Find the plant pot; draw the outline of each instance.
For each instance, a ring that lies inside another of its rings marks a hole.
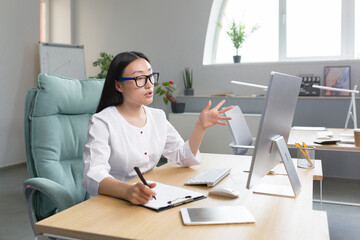
[[[234,63],[240,63],[241,59],[241,56],[237,55],[236,55],[234,56],[233,57]]]
[[[192,88],[185,88],[184,91],[184,95],[187,96],[193,96],[194,94],[194,89]]]
[[[185,103],[171,103],[171,108],[173,113],[183,113],[185,110]]]

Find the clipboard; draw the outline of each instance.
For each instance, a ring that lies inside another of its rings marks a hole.
[[[152,181],[147,181],[149,182],[156,183],[156,187],[152,189],[157,193],[156,198],[151,200],[147,203],[142,206],[158,212],[175,207],[195,201],[207,198],[204,194],[183,188],[177,187],[156,182]]]

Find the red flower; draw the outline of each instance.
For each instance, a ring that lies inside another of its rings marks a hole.
[[[174,84],[174,82],[173,81],[169,81],[170,84]]]

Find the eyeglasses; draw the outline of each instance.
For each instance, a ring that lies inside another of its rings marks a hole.
[[[157,83],[159,79],[159,72],[155,72],[149,75],[143,75],[132,78],[128,77],[124,77],[117,80],[121,81],[134,80],[137,87],[142,87],[146,85],[148,79],[150,83],[153,84]]]

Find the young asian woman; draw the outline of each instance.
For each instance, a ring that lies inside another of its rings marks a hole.
[[[200,114],[189,140],[185,142],[176,130],[167,120],[164,111],[147,106],[153,102],[154,84],[159,78],[159,73],[153,71],[149,60],[142,52],[128,51],[116,55],[110,65],[96,113],[90,118],[88,132],[88,139],[83,152],[83,162],[84,166],[83,187],[93,196],[101,194],[122,198],[136,205],[145,204],[157,194],[152,189],[157,185],[151,182],[148,187],[141,182],[134,184],[126,182],[137,176],[134,167],[139,167],[142,172],[147,172],[155,168],[162,155],[169,160],[182,166],[187,167],[201,163],[199,148],[206,129],[215,125],[226,125],[225,120],[232,119],[221,115],[232,108],[231,106],[220,109],[225,101],[223,100],[210,110],[211,100]]]

